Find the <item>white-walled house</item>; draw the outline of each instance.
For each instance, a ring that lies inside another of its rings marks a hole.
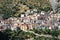
[[[41,15],[45,15],[45,12],[43,11],[41,11]]]
[[[33,9],[34,12],[37,12],[37,9]]]
[[[26,15],[22,14],[21,13],[21,17],[24,17]]]
[[[24,19],[23,17],[23,22],[26,23],[30,23],[30,18],[29,17],[25,17]]]

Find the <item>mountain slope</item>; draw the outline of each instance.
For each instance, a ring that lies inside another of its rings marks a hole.
[[[23,2],[22,3],[29,5],[37,6],[42,7],[46,6],[46,5],[50,6],[49,1],[50,0],[19,0]]]

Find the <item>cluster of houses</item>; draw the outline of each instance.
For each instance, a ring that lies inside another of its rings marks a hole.
[[[11,17],[7,19],[3,20],[4,19],[0,18],[0,30],[4,30],[8,28],[10,28],[12,30],[17,30],[18,26],[21,30],[25,31],[29,30],[33,30],[34,28],[37,29],[46,29],[44,28],[51,29],[60,29],[60,14],[56,13],[56,15],[53,11],[49,12],[41,11],[41,13],[37,13],[37,9],[32,9],[34,10],[26,10],[25,14],[21,14],[20,17]]]

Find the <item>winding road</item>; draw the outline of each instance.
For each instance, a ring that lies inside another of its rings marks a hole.
[[[41,34],[41,35],[32,31],[24,31],[27,32],[35,34],[34,35],[42,37],[42,36],[45,37],[53,38],[53,36],[49,35],[47,35]],[[56,38],[58,37],[55,37],[56,39],[60,39],[60,37]]]

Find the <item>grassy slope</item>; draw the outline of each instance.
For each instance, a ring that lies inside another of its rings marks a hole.
[[[47,3],[49,6],[49,0],[23,0],[26,4],[30,4],[34,6],[44,7]]]

